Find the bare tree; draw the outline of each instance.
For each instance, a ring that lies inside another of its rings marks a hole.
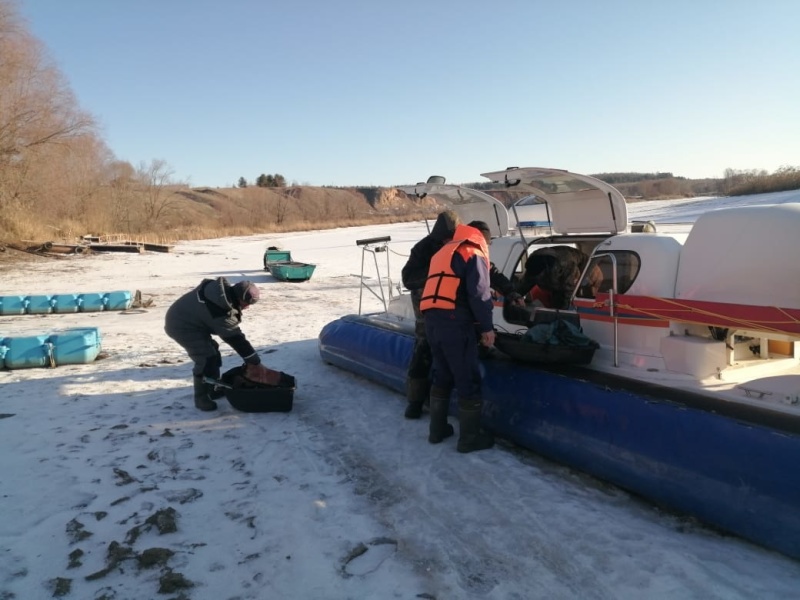
[[[177,195],[169,187],[175,183],[172,179],[174,171],[164,159],[153,159],[149,165],[143,162],[139,166],[137,173],[143,194],[143,204],[145,225],[152,228],[157,225],[161,219],[175,207],[179,200]]]
[[[275,203],[275,223],[278,225],[282,225],[285,221],[287,216],[290,203],[289,199],[285,196],[281,194],[278,197]]]
[[[88,115],[77,109],[75,98],[56,68],[46,61],[39,43],[19,26],[7,4],[2,4],[0,14],[0,115],[0,168],[24,160],[26,151],[48,144],[63,144],[76,137],[90,132],[93,127],[93,121]]]
[[[4,217],[0,227],[6,231],[19,232],[27,225],[45,225],[59,218],[79,219],[80,215],[62,202],[68,200],[87,198],[89,181],[93,179],[102,160],[97,150],[105,145],[95,136],[93,120],[77,108],[76,100],[57,69],[47,60],[41,44],[25,30],[17,16],[14,4],[6,0],[0,0],[0,212]],[[56,216],[51,208],[57,204],[67,213]],[[81,190],[72,190],[69,186],[77,182]]]
[[[105,179],[108,192],[108,199],[110,206],[111,227],[118,231],[133,232],[133,220],[136,192],[136,172],[131,164],[125,161],[110,161],[106,167]]]

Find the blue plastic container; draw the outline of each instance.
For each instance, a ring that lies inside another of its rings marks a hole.
[[[105,309],[106,299],[104,293],[81,293],[78,298],[78,306],[80,312],[93,312],[102,311]]]
[[[78,294],[57,294],[52,296],[53,304],[53,312],[58,313],[74,313],[79,311]]]
[[[28,303],[25,311],[30,314],[48,314],[53,312],[53,301],[52,296],[46,295],[32,295],[27,297]]]
[[[101,349],[101,336],[98,328],[76,328],[52,333],[47,340],[53,345],[53,356],[55,365],[76,364],[83,364],[95,361]]]
[[[4,343],[7,348],[4,359],[5,367],[9,369],[32,367],[38,367],[49,366],[51,363],[52,346],[48,341],[48,335],[40,335],[38,336],[17,337],[5,338]]]
[[[132,304],[132,295],[130,291],[113,291],[105,294],[105,310],[126,310],[130,308]]]
[[[0,339],[0,368],[4,367],[4,363],[6,354],[7,354],[8,348],[5,344],[5,340],[1,338]]]
[[[20,295],[16,296],[6,296],[2,297],[2,302],[0,302],[0,314],[5,315],[14,315],[25,314],[28,301],[27,296]]]

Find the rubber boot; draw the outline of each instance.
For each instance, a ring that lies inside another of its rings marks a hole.
[[[494,439],[491,434],[482,430],[480,426],[481,413],[480,408],[463,408],[459,407],[459,423],[460,433],[457,445],[457,451],[461,453],[466,453],[488,449],[494,446]]]
[[[423,406],[428,399],[430,390],[430,380],[426,378],[422,379],[408,378],[406,385],[407,397],[408,403],[404,415],[408,419],[418,419],[421,417]]]
[[[444,394],[434,388],[431,390],[430,399],[430,408],[429,443],[434,444],[440,443],[445,439],[454,435],[454,427],[447,422],[449,407],[449,394]]]
[[[194,387],[194,401],[195,407],[202,411],[212,411],[217,409],[217,404],[211,398],[210,393],[213,389],[214,386],[205,383],[202,377],[195,376],[193,379]]]
[[[207,358],[203,370],[203,375],[215,380],[219,380],[222,363],[222,357],[219,351],[219,343],[212,339],[211,342],[216,351],[213,355]],[[225,392],[223,388],[211,384],[205,383],[208,398],[215,400],[225,396]]]

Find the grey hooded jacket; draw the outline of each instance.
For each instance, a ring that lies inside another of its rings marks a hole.
[[[422,290],[427,279],[429,266],[433,255],[448,241],[452,238],[458,222],[458,216],[453,212],[448,210],[439,214],[430,233],[415,244],[410,251],[409,258],[401,272],[402,283],[408,290]]]
[[[214,279],[204,279],[196,288],[177,299],[167,311],[165,319],[165,332],[172,338],[180,342],[188,342],[206,340],[212,335],[217,335],[234,350],[249,364],[260,364],[260,358],[239,327],[243,314],[237,304],[232,287],[224,277]]]

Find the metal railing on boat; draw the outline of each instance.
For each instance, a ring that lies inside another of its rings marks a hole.
[[[358,314],[362,315],[362,301],[364,288],[366,289],[382,302],[385,311],[388,310],[387,298],[385,293],[377,255],[382,252],[386,257],[386,279],[389,292],[389,299],[391,299],[392,289],[392,285],[390,275],[390,269],[388,248],[388,244],[391,240],[390,236],[379,237],[356,240],[356,245],[362,247],[362,252],[361,271],[359,276],[360,280],[359,307]],[[377,292],[364,276],[365,261],[367,252],[373,255],[375,269],[377,276]]]

